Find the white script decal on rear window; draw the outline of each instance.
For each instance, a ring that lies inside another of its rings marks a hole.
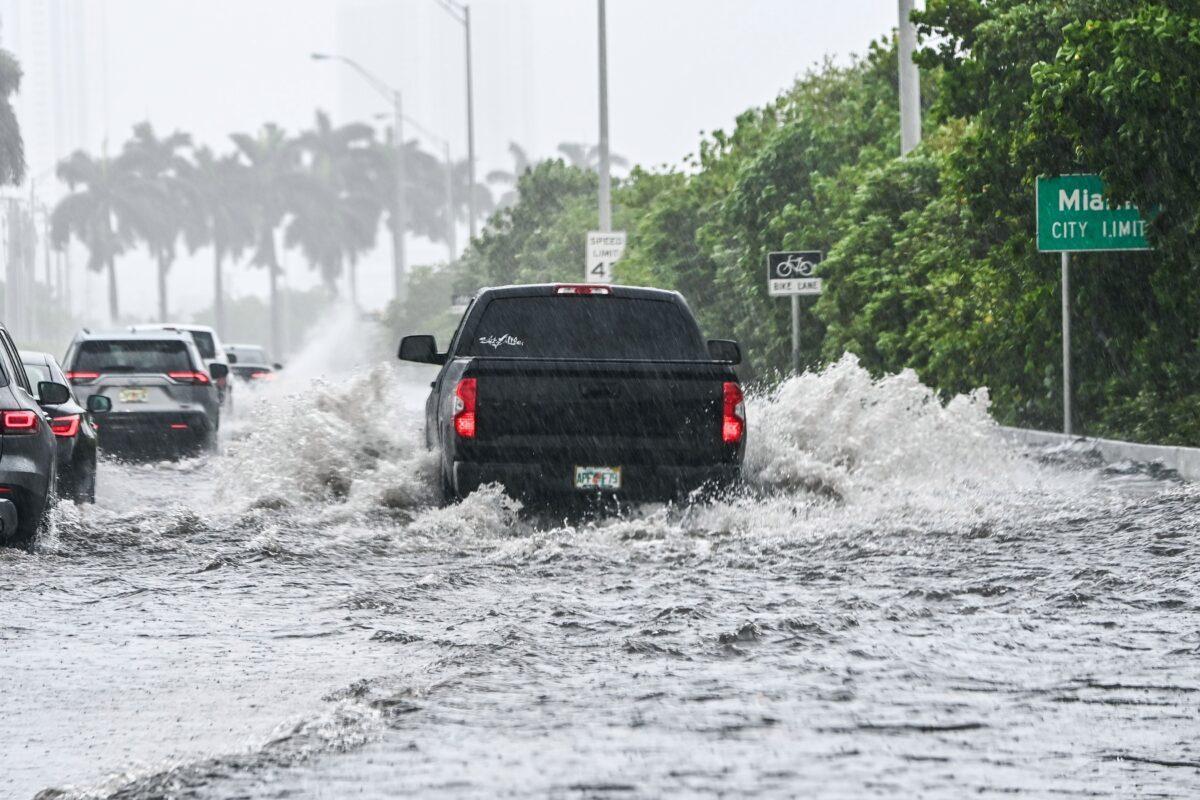
[[[501,346],[510,346],[523,347],[525,342],[517,337],[509,334],[498,336],[484,336],[479,338],[479,344],[490,346],[496,349]]]

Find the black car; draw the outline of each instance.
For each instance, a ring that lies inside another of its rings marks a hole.
[[[679,293],[650,289],[586,284],[514,286],[482,290],[468,307],[446,354],[437,351],[433,336],[408,336],[400,343],[400,359],[442,365],[426,405],[426,444],[440,451],[443,491],[452,500],[490,482],[499,482],[515,495],[547,499],[614,497],[656,500],[677,498],[704,486],[728,486],[739,479],[747,434],[742,391],[733,367],[742,358],[737,343],[724,340],[705,341],[688,307]]]
[[[226,354],[230,361],[231,372],[240,379],[252,384],[264,381],[270,381],[276,378],[276,372],[283,369],[283,365],[277,362],[272,362],[265,349],[261,346],[248,344],[231,344],[224,347]]]
[[[73,392],[66,403],[43,406],[50,417],[50,426],[57,441],[57,493],[60,498],[70,499],[78,503],[90,503],[95,502],[98,438],[92,412],[81,406]],[[21,350],[20,356],[30,383],[35,386],[41,382],[68,383],[58,363],[51,354]],[[107,407],[108,398],[100,397],[95,403],[101,412]]]
[[[0,325],[0,540],[21,545],[31,545],[40,528],[54,488],[57,469],[57,447],[49,416],[42,406],[60,406],[70,399],[70,389],[61,383],[45,382],[31,383],[23,367],[16,347],[7,330]]]

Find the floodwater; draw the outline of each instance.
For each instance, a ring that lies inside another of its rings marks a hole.
[[[53,531],[33,553],[0,551],[0,796],[17,798],[600,797],[722,796],[929,797],[998,796],[1200,796],[1200,617],[1197,488],[1130,465],[1104,467],[1086,453],[1022,453],[1005,444],[986,414],[986,395],[962,397],[944,406],[910,374],[874,381],[849,359],[751,401],[747,489],[732,497],[680,507],[635,509],[623,517],[580,522],[525,514],[498,491],[481,491],[454,508],[434,508],[429,457],[417,446],[425,375],[385,366],[247,402],[220,455],[172,464],[104,464],[97,507],[60,507]]]

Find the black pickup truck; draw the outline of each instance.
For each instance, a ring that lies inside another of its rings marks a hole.
[[[683,297],[676,292],[619,286],[546,284],[482,289],[468,306],[446,353],[438,352],[434,336],[404,336],[399,351],[400,360],[442,365],[426,405],[426,445],[439,451],[442,487],[447,499],[460,498],[482,485],[498,481],[513,495],[535,499],[612,495],[635,500],[668,500],[703,486],[726,487],[739,479],[747,430],[742,391],[733,368],[742,358],[736,342],[704,339]]]

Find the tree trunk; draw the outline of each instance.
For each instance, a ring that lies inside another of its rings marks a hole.
[[[117,281],[115,267],[115,258],[110,256],[107,261],[108,285],[108,299],[111,324],[116,325],[119,321],[120,314],[119,309]]]
[[[215,325],[218,335],[222,337],[226,336],[225,302],[223,283],[223,254],[220,249],[214,247],[214,307]]]
[[[158,261],[157,286],[158,292],[159,321],[163,323],[168,322],[167,285],[167,272],[170,265],[165,255],[160,255]]]

